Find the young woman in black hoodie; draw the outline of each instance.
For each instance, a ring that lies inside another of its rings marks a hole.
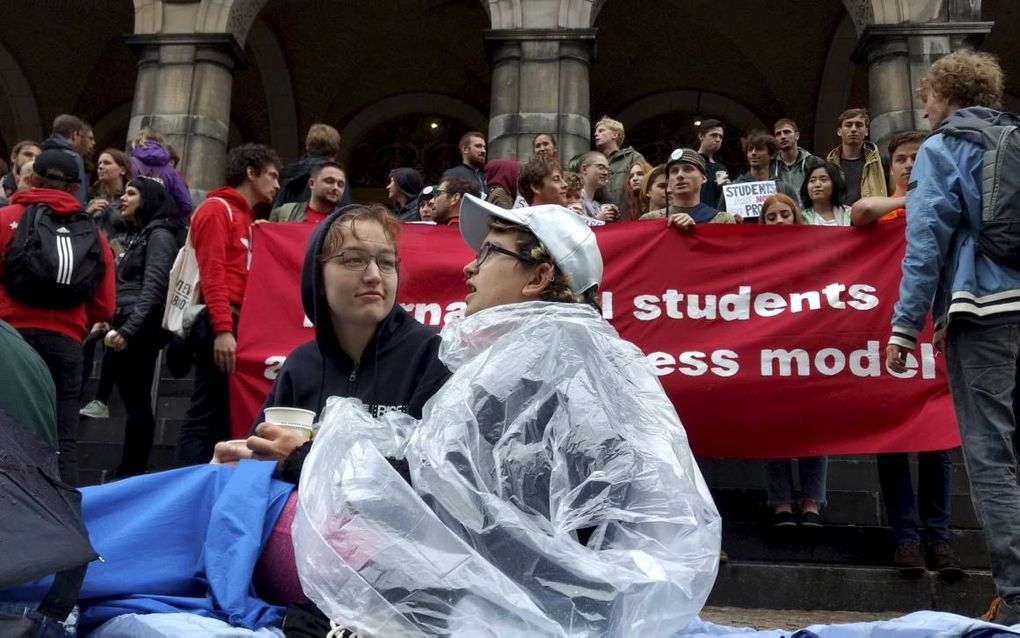
[[[121,213],[130,226],[125,251],[117,262],[117,308],[105,343],[114,350],[113,363],[115,381],[125,406],[127,418],[122,459],[116,470],[117,478],[145,473],[153,438],[154,422],[151,401],[151,390],[155,364],[159,351],[167,342],[167,334],[161,327],[167,293],[169,273],[179,248],[176,237],[180,222],[170,219],[176,207],[161,183],[156,179],[141,177],[130,180],[121,199]]]
[[[288,356],[253,424],[247,446],[260,458],[284,459],[302,443],[284,428],[265,423],[264,410],[270,407],[298,407],[321,414],[329,396],[357,397],[376,415],[395,410],[420,418],[423,405],[449,377],[449,371],[438,359],[439,333],[415,320],[396,301],[399,278],[398,239],[401,225],[381,206],[350,205],[335,212],[318,224],[307,246],[302,273],[302,301],[306,315],[314,320],[315,338],[295,348]],[[231,461],[251,454],[242,444],[222,442],[216,448],[216,460]],[[299,469],[303,453],[290,460]]]

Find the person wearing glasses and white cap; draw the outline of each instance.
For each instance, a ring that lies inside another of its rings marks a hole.
[[[477,255],[464,267],[467,290],[465,317],[444,327],[439,356],[454,374],[425,405],[421,421],[392,413],[376,420],[355,401],[340,398],[327,405],[323,426],[304,466],[293,542],[304,593],[338,625],[370,635],[673,635],[697,615],[711,589],[718,569],[721,520],[693,458],[683,426],[644,355],[604,320],[595,305],[604,267],[594,233],[575,212],[553,205],[506,210],[467,195],[461,208],[461,235]],[[405,459],[410,476],[402,478],[386,459]]]

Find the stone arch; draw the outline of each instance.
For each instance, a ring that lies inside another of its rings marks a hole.
[[[176,2],[169,0],[134,0],[135,14],[135,34],[150,34],[163,33],[167,24],[179,24],[183,22],[191,22],[194,33],[231,33],[242,48],[254,22],[268,0],[202,0],[197,4]]]
[[[368,105],[350,119],[343,127],[341,149],[339,160],[343,166],[349,165],[351,152],[364,135],[380,124],[396,117],[417,113],[432,113],[449,117],[459,120],[476,130],[486,131],[488,126],[488,117],[473,106],[459,99],[440,94],[424,93],[409,93],[389,97]]]
[[[763,129],[768,128],[757,115],[743,104],[727,96],[704,90],[676,90],[653,94],[640,99],[620,111],[615,117],[627,127],[653,117],[678,111],[684,111],[716,117],[742,130]]]
[[[120,131],[126,132],[129,128],[132,109],[132,102],[125,102],[110,110],[93,124],[93,130],[97,144],[96,149],[97,154],[107,147],[126,149],[128,144],[126,137],[124,139],[114,138],[114,134]]]
[[[811,147],[819,154],[832,145],[836,127],[834,123],[840,114],[847,106],[855,64],[850,59],[857,42],[857,36],[852,16],[848,14],[840,23],[833,37],[826,59],[818,92],[818,98],[815,110],[814,137]]]
[[[606,0],[482,0],[490,18],[491,28],[496,29],[559,29],[589,28],[594,22],[598,10]]]
[[[875,17],[874,4],[883,0],[843,0],[843,3],[858,35],[860,35],[868,25],[875,23]]]
[[[8,49],[0,43],[0,97],[10,114],[11,121],[0,121],[0,132],[11,146],[21,139],[35,139],[41,141],[44,132],[41,121],[38,104],[33,90],[24,71],[18,61]]]
[[[296,159],[300,153],[298,123],[293,86],[287,62],[277,36],[264,20],[256,19],[252,24],[249,35],[248,46],[261,74],[266,97],[266,109],[269,120],[269,138],[270,144],[286,162]]]

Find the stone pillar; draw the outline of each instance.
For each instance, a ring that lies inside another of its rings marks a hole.
[[[905,130],[928,130],[929,126],[923,115],[923,109],[914,94],[920,80],[934,61],[957,48],[976,46],[991,29],[992,22],[946,22],[920,24],[870,25],[863,32],[852,55],[855,63],[868,65],[869,93],[869,108],[871,115],[870,136],[884,152],[886,143],[893,133]]]
[[[229,128],[233,72],[243,64],[243,54],[232,34],[181,34],[130,35],[125,38],[138,57],[138,73],[128,137],[148,125],[163,133],[183,159],[180,168],[192,190],[207,191],[222,184]]]
[[[493,72],[489,132],[489,156],[495,158],[519,158],[524,161],[531,156],[533,136],[540,133],[554,133],[558,140],[559,156],[563,161],[590,148],[591,125],[590,118],[589,73],[595,45],[595,29],[509,29],[486,31],[485,39]]]

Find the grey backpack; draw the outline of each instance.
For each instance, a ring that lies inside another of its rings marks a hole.
[[[1007,112],[990,121],[971,116],[952,118],[944,129],[945,134],[975,141],[979,139],[984,148],[981,185],[982,199],[981,226],[971,230],[980,252],[999,264],[1012,269],[1020,270],[1020,129],[1016,126],[1017,117]]]

